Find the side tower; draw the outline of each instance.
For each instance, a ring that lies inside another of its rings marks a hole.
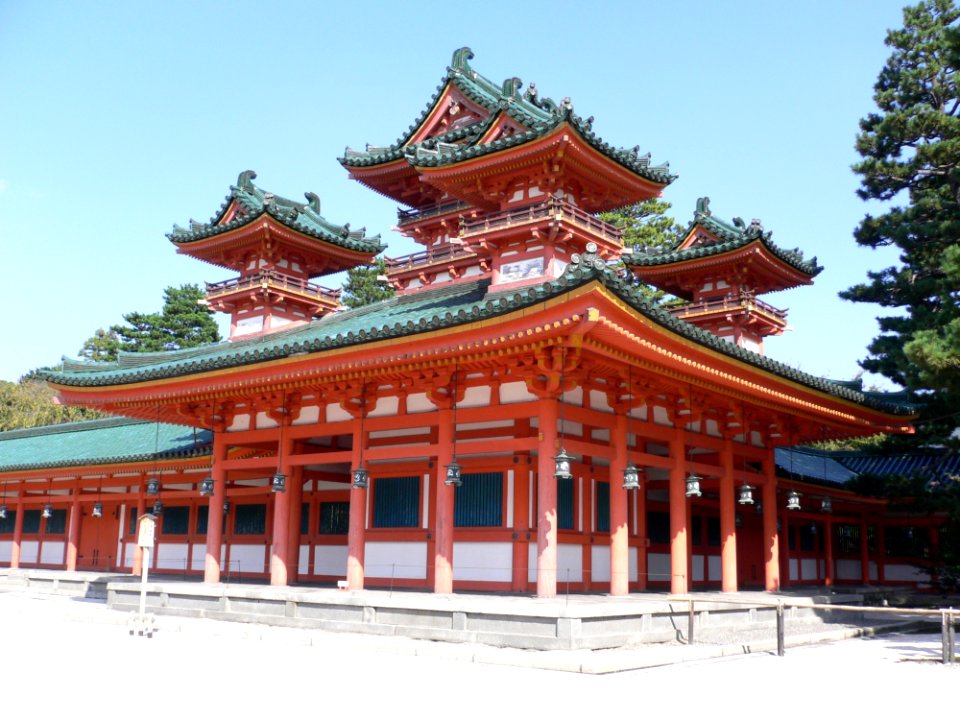
[[[177,246],[177,251],[239,273],[239,277],[206,285],[206,301],[211,309],[231,314],[230,339],[268,333],[282,327],[302,324],[338,309],[340,291],[328,289],[310,282],[312,278],[337,272],[370,262],[384,247],[377,236],[366,238],[364,228],[351,232],[349,224],[338,226],[321,217],[319,196],[306,192],[307,203],[297,203],[254,186],[255,171],[244,171],[217,213],[207,224],[191,220],[189,230],[177,226],[166,236]]]
[[[362,152],[348,148],[340,161],[355,180],[411,208],[398,210],[399,231],[424,246],[420,253],[388,260],[388,279],[400,293],[454,282],[461,278],[489,277],[495,290],[559,278],[574,253],[581,253],[591,241],[603,260],[616,259],[622,250],[621,231],[595,217],[596,213],[658,196],[673,179],[666,165],[655,166],[636,148],[625,150],[612,147],[593,134],[592,117],[585,120],[574,113],[569,97],[558,103],[539,96],[533,84],[523,93],[520,78],[509,78],[499,86],[476,72],[468,62],[474,56],[468,47],[456,51],[446,75],[425,111],[396,143],[385,148],[368,145]]]
[[[759,220],[754,219],[748,227],[740,217],[728,223],[714,217],[709,208],[709,198],[705,197],[698,200],[693,220],[683,240],[675,248],[657,252],[636,249],[623,257],[624,264],[641,280],[687,302],[672,309],[674,315],[737,345],[762,354],[764,337],[782,334],[787,327],[786,312],[759,299],[758,295],[810,284],[821,269],[815,257],[805,261],[800,250],[783,250],[771,242],[771,232],[765,232]]]

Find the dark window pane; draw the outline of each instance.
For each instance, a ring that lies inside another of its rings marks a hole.
[[[47,518],[45,524],[45,533],[50,534],[63,534],[66,530],[66,523],[67,511],[64,509],[55,509],[52,513],[51,517]]]
[[[162,532],[164,535],[187,534],[189,531],[189,512],[190,508],[187,506],[168,506],[163,509],[162,518]]]
[[[137,523],[138,517],[137,513],[137,509],[135,506],[130,508],[129,515],[128,534],[135,534],[137,531]]]
[[[266,530],[266,504],[237,504],[234,510],[234,534],[239,535],[258,535],[265,534]]]
[[[309,533],[309,519],[310,505],[306,503],[301,504],[300,527],[300,534],[305,535]]]
[[[707,518],[707,545],[711,547],[719,547],[721,544],[721,540],[720,517],[711,516]]]
[[[702,530],[702,520],[700,514],[695,514],[691,516],[690,533],[691,545],[696,546],[702,545],[703,541]]]
[[[838,554],[857,555],[860,551],[860,527],[856,525],[838,525],[836,530],[837,534],[837,542]]]
[[[24,533],[36,534],[40,532],[41,510],[25,510],[22,531]]]
[[[11,534],[15,531],[16,515],[16,511],[8,508],[6,519],[0,519],[0,534]]]
[[[648,538],[652,544],[670,544],[670,525],[669,514],[665,512],[661,512],[649,511],[647,515]]]
[[[204,504],[199,506],[198,506],[196,530],[196,533],[202,535],[207,533],[209,514],[209,504]]]
[[[574,529],[574,483],[573,478],[557,478],[557,505],[558,529],[569,530]]]
[[[374,499],[373,527],[381,528],[418,527],[420,496],[420,479],[416,476],[393,478],[378,478],[373,481]]]
[[[498,527],[502,526],[503,476],[502,472],[491,472],[489,473],[466,473],[462,475],[462,485],[455,490],[454,527]]]
[[[320,507],[319,530],[320,534],[326,534],[343,535],[348,533],[349,527],[349,502],[322,502]]]
[[[814,523],[802,524],[798,529],[800,548],[801,552],[813,552],[817,550],[816,540],[819,529]]]
[[[902,527],[885,527],[884,532],[884,538],[886,555],[894,557],[915,558],[925,557],[927,550],[927,538],[928,534],[926,528]]]
[[[610,532],[610,486],[608,482],[597,482],[596,487],[596,528],[597,532]]]

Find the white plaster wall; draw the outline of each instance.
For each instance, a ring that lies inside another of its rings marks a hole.
[[[561,583],[570,582],[581,582],[583,579],[583,554],[581,545],[558,544],[557,577],[558,588],[561,587]]]
[[[889,564],[884,566],[884,576],[887,581],[904,582],[929,582],[931,578],[929,574],[911,565],[901,564]]]
[[[692,555],[692,580],[695,582],[701,582],[705,579],[704,566],[704,555]]]
[[[65,561],[65,543],[61,541],[45,541],[42,545],[40,562],[43,564],[49,564],[62,565]]]
[[[132,567],[136,545],[133,543],[126,543],[124,548],[123,563],[122,567]],[[119,559],[120,555],[117,556]]]
[[[368,413],[368,417],[392,416],[398,414],[399,400],[395,395],[391,397],[384,397],[379,399],[374,410]]]
[[[326,417],[328,422],[339,422],[352,420],[352,416],[340,407],[339,403],[331,403],[326,406]]]
[[[243,431],[250,429],[250,416],[246,412],[235,416],[231,424],[227,429],[228,432]]]
[[[205,571],[206,549],[206,545],[202,543],[198,543],[193,545],[191,549],[191,570],[200,571]],[[226,546],[221,544],[220,565],[221,572],[225,569],[225,560]],[[132,554],[135,547],[132,543],[127,551],[130,555],[131,561],[125,564],[132,565]]]
[[[187,567],[188,555],[188,545],[184,543],[159,543],[156,547],[156,569],[162,569],[185,570]]]
[[[595,545],[591,547],[591,580],[595,582],[609,582],[611,577],[610,566],[610,550],[609,546],[599,546]]]
[[[0,563],[10,563],[12,556],[12,541],[0,541]]]
[[[301,545],[299,547],[298,562],[298,574],[307,574],[309,571],[309,546]]]
[[[801,558],[800,580],[815,580],[819,577],[817,573],[818,567],[818,560],[813,558]]]
[[[345,545],[337,545],[333,546],[323,545],[318,545],[314,547],[314,563],[313,574],[318,575],[323,575],[336,576],[345,578],[347,565],[348,553],[348,547]]]
[[[435,411],[436,407],[430,402],[425,393],[412,393],[407,396],[406,404],[408,413],[414,413]]]
[[[512,544],[508,542],[492,542],[488,543],[470,542],[455,542],[453,553],[453,580],[489,581],[494,582],[510,582],[512,578]]]
[[[878,580],[878,569],[876,561],[869,561],[868,568],[869,576],[871,581],[875,581]]]
[[[666,553],[648,553],[648,580],[652,582],[665,582],[669,583],[671,580],[671,570],[670,555]]]
[[[266,411],[261,411],[256,414],[256,429],[266,429],[278,427],[278,423],[268,415]]]
[[[479,386],[466,389],[463,400],[457,404],[461,408],[472,407],[482,407],[490,404],[490,386]]]
[[[267,549],[265,545],[231,545],[230,549],[229,572],[264,572]]]
[[[526,383],[522,382],[503,383],[500,387],[500,400],[501,404],[505,404],[537,400],[536,396],[529,392]]]
[[[665,408],[658,406],[654,406],[653,419],[656,424],[663,425],[672,426]]]
[[[718,555],[712,555],[707,557],[708,567],[708,581],[722,581],[722,566],[721,557]]]
[[[638,581],[638,565],[639,549],[635,547],[630,547],[628,552],[629,576],[630,581]]]
[[[798,572],[798,564],[796,559],[791,558],[789,561],[789,578],[792,582],[799,579]]]
[[[368,577],[385,578],[416,579],[426,579],[426,542],[367,542],[365,549],[365,573]]]
[[[294,425],[312,424],[317,422],[319,418],[319,407],[314,405],[315,406],[309,406],[302,408],[300,414],[293,422]]]
[[[861,564],[859,560],[843,559],[836,560],[836,577],[840,580],[861,580]]]
[[[607,393],[596,390],[590,390],[589,396],[590,400],[590,407],[595,410],[610,412],[612,412],[612,409],[608,401]]]

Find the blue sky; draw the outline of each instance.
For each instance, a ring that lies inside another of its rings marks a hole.
[[[676,217],[685,225],[699,196],[709,195],[715,216],[759,218],[780,247],[801,249],[826,267],[814,285],[764,297],[789,311],[790,333],[767,340],[766,355],[817,375],[846,379],[855,375],[876,328],[877,307],[840,301],[836,293],[897,260],[894,252],[858,248],[851,232],[865,213],[881,209],[857,199],[853,144],[860,118],[874,109],[871,89],[889,52],[883,43],[887,30],[902,25],[902,2],[882,0],[807,0],[801,3],[683,1],[507,3],[246,2],[35,2],[0,0],[0,241],[4,271],[0,294],[6,313],[0,379],[15,380],[26,371],[75,355],[97,328],[121,322],[123,312],[159,310],[164,286],[227,279],[231,273],[175,253],[165,234],[174,224],[211,218],[241,170],[255,169],[259,186],[292,199],[316,191],[327,219],[382,233],[392,257],[412,252],[413,244],[392,231],[397,205],[349,180],[337,160],[347,145],[390,144],[420,115],[457,47],[471,46],[476,70],[497,82],[516,75],[556,101],[570,95],[580,116],[595,116],[594,130],[611,144],[650,151],[654,162],[668,161],[679,178],[664,192]]]

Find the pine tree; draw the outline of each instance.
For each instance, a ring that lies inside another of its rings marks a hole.
[[[351,308],[356,308],[393,297],[394,292],[385,279],[386,269],[385,260],[381,258],[376,258],[373,264],[358,266],[347,271],[347,280],[343,287],[344,293],[343,304]]]
[[[904,10],[904,29],[890,31],[885,42],[893,51],[877,80],[874,98],[879,111],[861,120],[856,148],[863,159],[852,168],[861,177],[860,198],[888,202],[887,211],[877,216],[867,215],[855,231],[856,242],[866,247],[896,246],[900,251],[900,264],[868,273],[869,281],[843,291],[840,297],[900,311],[878,319],[881,334],[868,346],[870,356],[860,363],[866,370],[879,373],[908,389],[925,407],[925,419],[918,425],[928,439],[944,439],[958,423],[955,414],[960,405],[960,236],[960,102],[957,80],[960,56],[957,30],[951,29],[960,16],[952,0],[929,0]]]

